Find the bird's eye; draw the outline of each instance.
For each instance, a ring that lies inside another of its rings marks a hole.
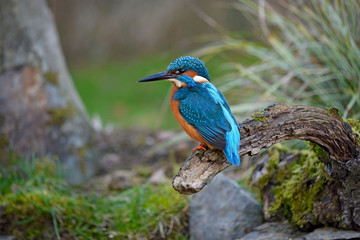
[[[185,71],[185,69],[180,69],[174,72],[176,73],[174,74],[178,75],[183,74]]]

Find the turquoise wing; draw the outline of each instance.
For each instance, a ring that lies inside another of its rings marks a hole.
[[[226,100],[220,91],[219,91],[210,83],[202,83],[200,87],[192,88],[188,88],[191,93],[182,98],[179,98],[179,110],[182,117],[191,125],[195,128],[204,139],[206,141],[214,147],[218,149],[223,150],[229,162],[235,165],[240,164],[240,159],[238,153],[240,142],[240,136],[239,127],[231,112],[230,108]]]

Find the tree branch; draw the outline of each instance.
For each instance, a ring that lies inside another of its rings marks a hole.
[[[241,143],[239,151],[241,157],[246,154],[251,155],[257,155],[262,148],[268,148],[274,144],[285,140],[296,139],[308,140],[316,143],[325,149],[329,154],[330,159],[340,163],[344,163],[351,159],[357,158],[359,154],[359,147],[356,138],[348,124],[343,122],[336,109],[325,110],[320,108],[297,105],[293,106],[288,106],[284,104],[269,106],[261,113],[254,114],[254,118],[248,119],[239,124],[241,131]],[[231,165],[227,161],[222,152],[218,150],[199,150],[191,154],[183,164],[179,171],[173,179],[173,188],[183,194],[192,194],[198,192],[212,180],[214,176]]]

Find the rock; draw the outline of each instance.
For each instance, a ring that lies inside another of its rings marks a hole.
[[[341,230],[334,228],[319,228],[314,230],[314,231],[310,233],[305,235],[304,240],[354,240],[359,240],[360,238],[360,232],[358,231],[353,231]]]
[[[139,178],[134,171],[124,170],[117,170],[112,173],[106,176],[106,177],[105,181],[108,182],[108,189],[113,190],[120,190],[127,189],[139,183]]]
[[[333,228],[319,228],[309,233],[298,231],[292,227],[289,223],[285,222],[267,222],[257,227],[251,232],[247,234],[238,240],[274,240],[272,239],[281,240],[342,240],[360,240],[360,232],[353,231],[349,231],[341,230]]]
[[[121,157],[119,154],[109,153],[107,154],[105,154],[100,160],[100,167],[102,167],[106,172],[110,172],[114,170],[115,169],[119,168],[120,165],[122,161],[121,162]]]
[[[267,222],[257,227],[251,232],[247,234],[238,240],[275,240],[273,239],[280,240],[301,240],[299,239],[305,240],[302,236],[306,233],[298,232],[294,229],[292,227],[289,223],[285,222],[281,223],[282,222]]]
[[[151,176],[148,181],[153,184],[158,184],[166,182],[167,178],[165,174],[165,169],[163,168],[159,168],[161,169],[156,170]]]
[[[15,236],[0,236],[0,240],[16,240]]]
[[[191,239],[196,240],[207,240],[230,239],[232,240],[241,237],[257,226],[262,223],[263,214],[261,205],[256,201],[252,195],[244,190],[234,181],[222,174],[218,174],[212,183],[207,186],[199,193],[192,195],[190,202],[190,207],[189,211],[190,219],[190,231]]]

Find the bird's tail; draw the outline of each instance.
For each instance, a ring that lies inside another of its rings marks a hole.
[[[226,157],[228,161],[229,162],[233,165],[240,165],[240,158],[239,153],[237,149],[233,149],[232,151],[229,149],[225,149],[224,152]]]

